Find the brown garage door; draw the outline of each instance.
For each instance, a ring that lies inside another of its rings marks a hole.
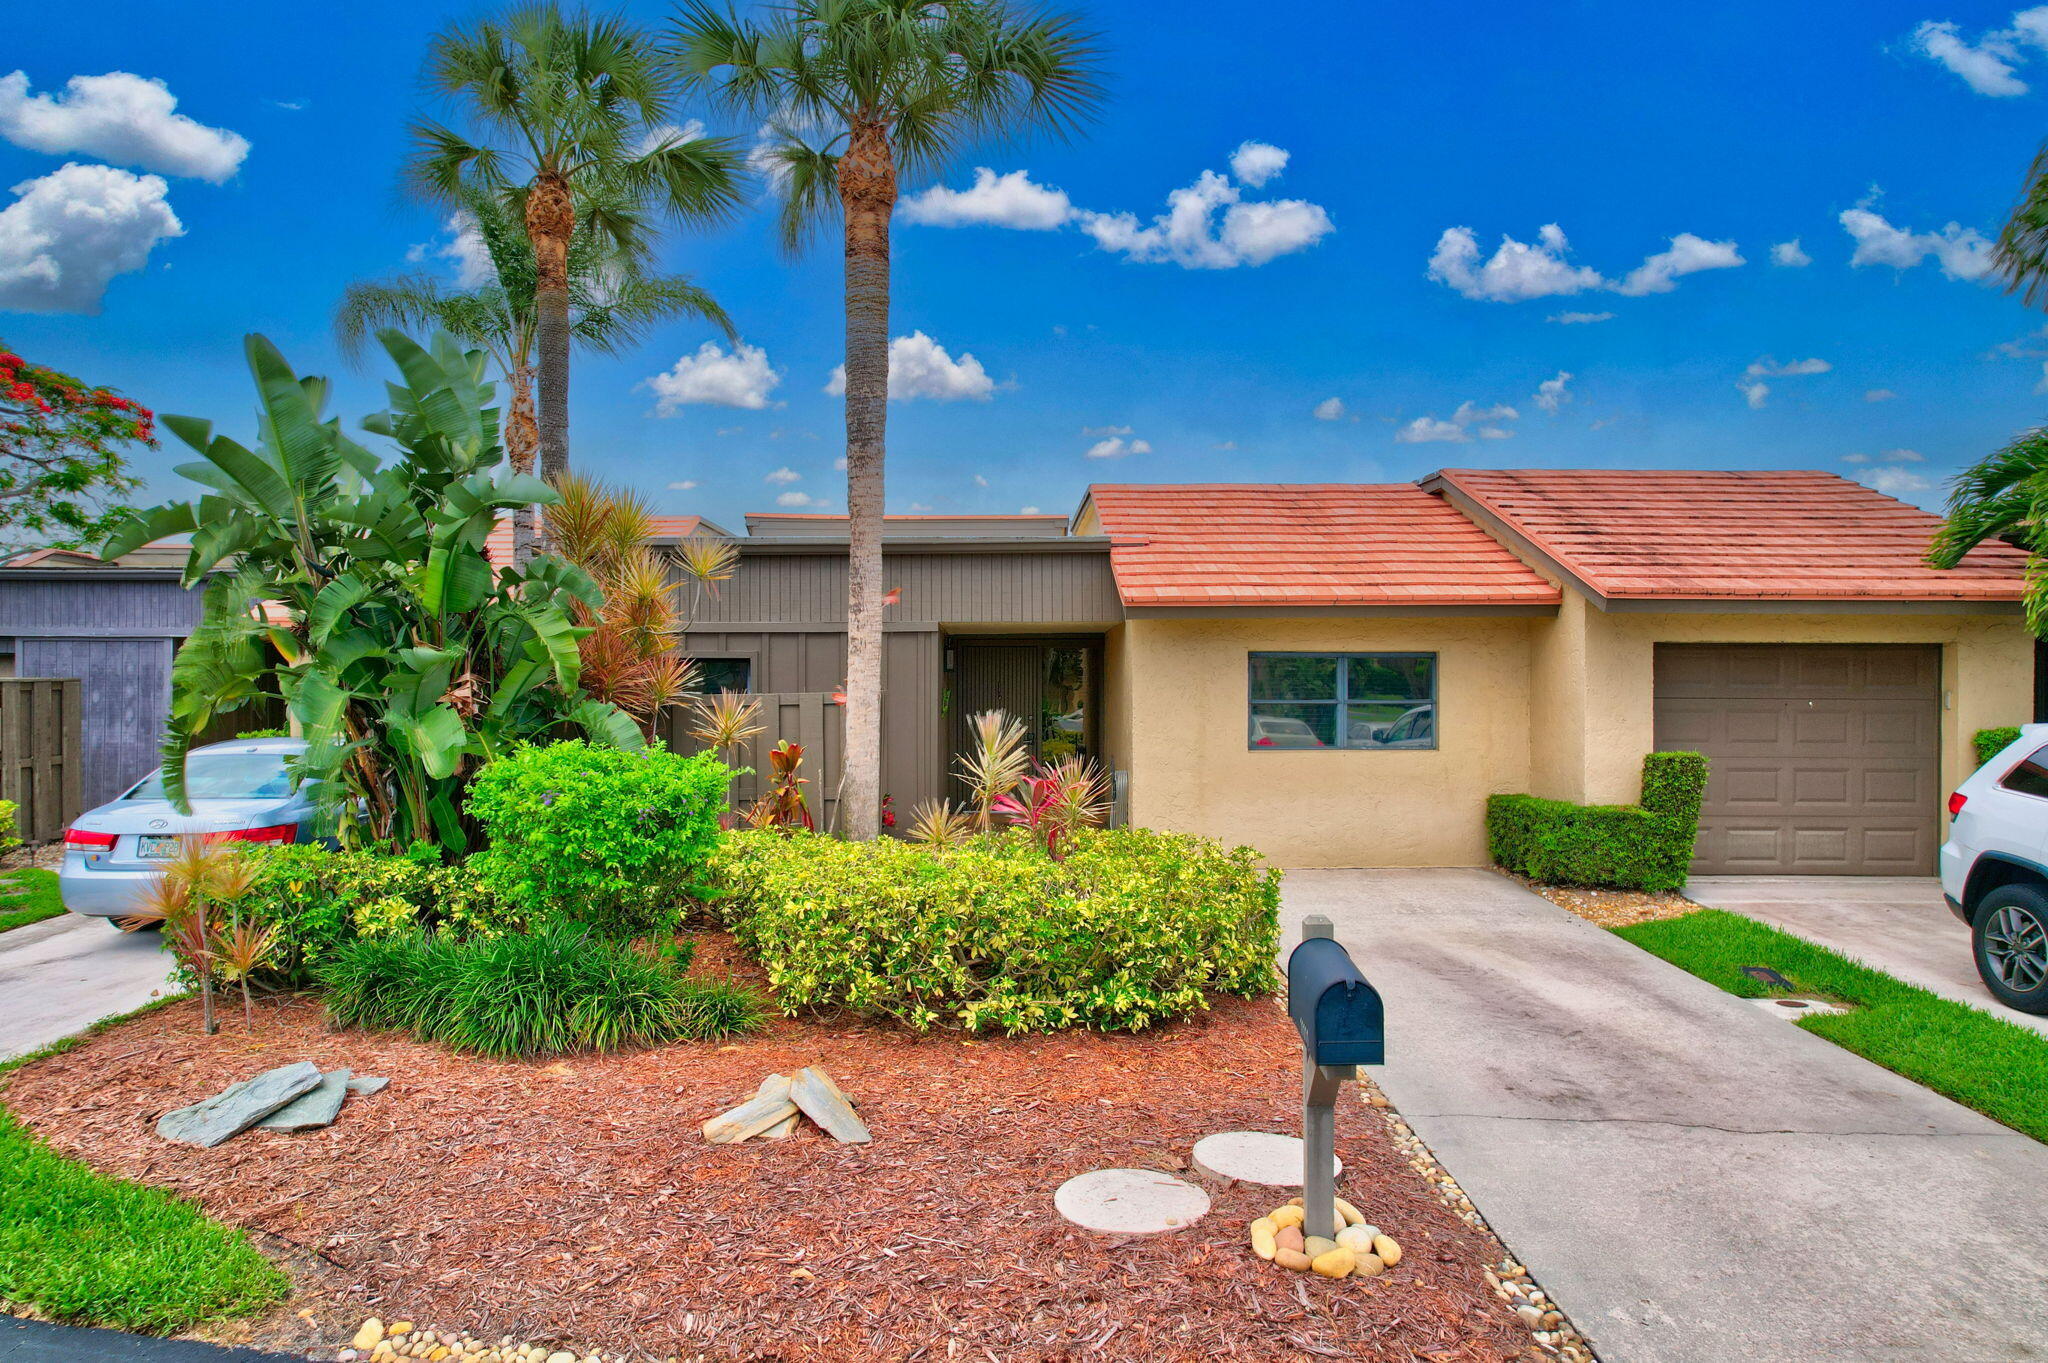
[[[1660,750],[1700,750],[1712,764],[1693,870],[1699,873],[1919,875],[1934,872],[1938,840],[1940,652],[1937,646],[1819,645],[1673,645],[1658,645],[1655,660],[1655,743]]]

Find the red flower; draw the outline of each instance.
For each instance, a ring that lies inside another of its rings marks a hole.
[[[26,382],[15,382],[9,390],[9,394],[14,400],[25,402],[35,398],[35,391],[32,385]]]

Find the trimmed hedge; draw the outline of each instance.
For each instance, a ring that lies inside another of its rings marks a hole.
[[[1976,764],[1980,767],[1987,763],[2004,748],[2019,738],[2021,730],[2016,726],[2000,726],[1977,730],[1973,736],[1973,744],[1976,756]]]
[[[718,902],[738,941],[761,961],[783,1009],[836,1006],[897,1020],[921,1032],[940,1025],[1015,1033],[1080,1027],[1128,1031],[1205,1007],[1207,990],[1255,997],[1277,989],[1278,872],[1261,868],[1256,852],[1186,835],[1122,829],[1079,833],[1058,862],[1021,833],[983,835],[946,849],[884,839],[860,844],[807,833],[742,832],[729,835],[712,863],[723,894]]]
[[[307,983],[319,965],[348,942],[413,929],[445,928],[464,936],[495,936],[527,927],[526,914],[486,892],[467,863],[443,866],[427,853],[413,857],[367,852],[333,852],[312,844],[251,848],[246,854],[253,872],[250,891],[239,903],[239,911],[254,923],[272,925],[276,934],[269,972],[296,986]]]
[[[498,897],[617,936],[675,928],[685,899],[702,893],[707,861],[719,839],[731,771],[708,752],[686,757],[655,744],[633,752],[571,741],[521,748],[484,766],[470,788],[467,810],[484,828],[490,845],[468,860],[482,886]]]
[[[1707,774],[1707,758],[1696,752],[1649,753],[1644,759],[1641,804],[1633,806],[1590,806],[1520,794],[1496,794],[1488,798],[1486,817],[1489,852],[1496,865],[1545,884],[1650,891],[1682,889],[1694,849]]]

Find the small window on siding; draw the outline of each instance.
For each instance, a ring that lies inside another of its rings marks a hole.
[[[696,691],[712,696],[723,691],[746,693],[751,691],[751,659],[746,657],[714,657],[692,656],[691,661],[697,669]]]
[[[1428,653],[1369,654],[1255,653],[1249,655],[1248,746],[1261,750],[1335,748],[1374,750],[1434,749],[1436,745],[1436,655]]]

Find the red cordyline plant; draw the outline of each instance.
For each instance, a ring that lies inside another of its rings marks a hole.
[[[1070,839],[1080,828],[1099,825],[1105,821],[1109,810],[1109,782],[1099,767],[1086,759],[1071,756],[1051,765],[1041,762],[1009,792],[996,798],[989,809],[1041,842],[1054,860],[1062,859],[1061,841]]]
[[[768,752],[771,787],[757,799],[746,813],[747,822],[754,828],[773,828],[786,833],[799,826],[807,830],[816,828],[802,786],[808,783],[799,773],[805,749],[784,739]]]

